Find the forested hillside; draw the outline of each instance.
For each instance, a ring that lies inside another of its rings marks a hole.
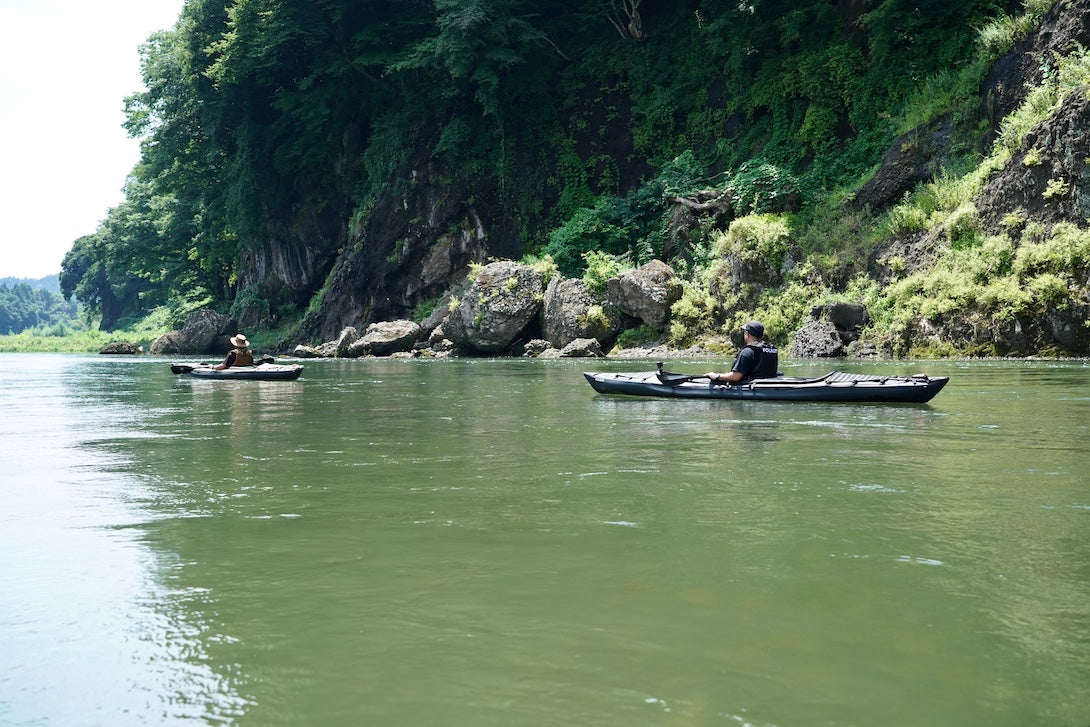
[[[73,322],[77,314],[77,307],[74,302],[66,301],[59,295],[58,281],[56,275],[38,280],[7,278],[0,279],[0,335],[16,334],[31,328],[56,326],[64,327]]]
[[[1056,115],[1066,101],[1086,90],[1085,2],[965,0],[752,0],[582,0],[188,0],[174,29],[151,37],[143,50],[146,90],[127,99],[127,128],[142,140],[143,157],[128,181],[125,199],[96,230],[76,241],[63,266],[61,288],[101,314],[103,328],[160,305],[182,312],[205,304],[233,314],[246,326],[293,326],[298,337],[317,340],[348,324],[419,315],[464,279],[470,265],[495,257],[550,256],[563,275],[579,276],[588,264],[633,265],[658,257],[671,264],[687,281],[669,333],[680,344],[757,311],[782,333],[799,326],[811,304],[836,299],[869,304],[876,339],[891,353],[907,353],[928,323],[940,348],[1019,352],[1003,336],[956,332],[941,319],[955,310],[981,318],[1035,321],[1079,302],[1077,285],[1090,257],[1086,233],[1086,177],[1054,176],[1053,147],[1036,147],[1036,166],[1052,217],[1037,215],[1033,203],[999,211],[978,203],[981,188],[1016,155],[1026,154],[1022,133]],[[1042,334],[1019,345],[1077,352],[1083,341]],[[740,263],[756,254],[767,269],[751,281]],[[1040,25],[1067,24],[1043,40]]]

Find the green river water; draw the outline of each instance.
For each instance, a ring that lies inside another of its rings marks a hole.
[[[841,371],[950,375],[950,385],[928,405],[857,405],[664,400],[599,396],[582,380],[581,370],[641,370],[654,365],[645,361],[403,360],[313,361],[297,382],[211,382],[172,376],[166,359],[0,353],[0,725],[21,727],[163,725],[620,726],[637,725],[1090,727],[1090,362],[836,362]],[[791,375],[821,374],[835,364],[784,361]],[[710,362],[673,360],[671,370],[703,372]]]

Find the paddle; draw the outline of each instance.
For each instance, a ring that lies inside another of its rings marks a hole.
[[[176,375],[192,373],[195,368],[204,368],[212,365],[203,362],[196,365],[186,364],[171,364],[171,372]],[[275,358],[268,356],[259,359],[255,359],[254,365],[271,364],[275,363]]]
[[[197,365],[183,364],[171,364],[171,370],[175,375],[191,373],[195,368],[207,367],[209,364],[202,363]]]
[[[688,382],[698,380],[708,380],[706,375],[687,375],[668,372],[663,370],[663,362],[657,362],[657,377],[662,384],[673,387]]]

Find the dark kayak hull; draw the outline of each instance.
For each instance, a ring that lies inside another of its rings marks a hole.
[[[786,377],[763,379],[739,385],[713,384],[706,379],[677,383],[678,375],[668,374],[663,377],[654,371],[630,373],[605,373],[583,372],[586,379],[597,393],[674,398],[814,402],[859,402],[924,403],[930,401],[948,383],[948,377],[910,376],[873,376],[835,372],[813,379]]]
[[[290,381],[298,379],[303,369],[302,365],[263,364],[258,366],[242,366],[219,370],[207,365],[187,364],[174,364],[170,367],[174,373],[188,376],[192,378],[215,380],[254,380],[277,381]]]

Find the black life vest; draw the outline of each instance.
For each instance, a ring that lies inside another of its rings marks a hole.
[[[763,341],[746,345],[756,354],[757,362],[753,370],[747,378],[747,380],[751,379],[770,378],[778,376],[778,349],[772,345]]]

